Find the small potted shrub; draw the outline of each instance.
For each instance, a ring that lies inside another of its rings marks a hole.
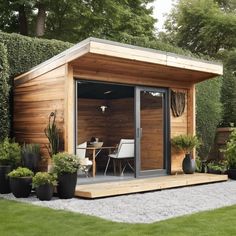
[[[11,190],[13,194],[16,198],[25,198],[29,196],[31,192],[32,188],[32,178],[34,174],[32,171],[27,168],[23,167],[18,167],[18,168],[10,172],[8,175],[10,178],[10,184]]]
[[[22,165],[27,168],[33,171],[34,172],[36,172],[38,168],[38,164],[40,159],[40,145],[38,144],[24,144],[22,148]]]
[[[182,164],[183,172],[186,174],[193,174],[195,170],[195,161],[192,156],[192,152],[194,148],[200,145],[200,142],[197,136],[187,135],[180,135],[173,138],[172,138],[171,142],[173,147],[178,151],[182,151],[185,153],[185,157]]]
[[[37,189],[36,190],[36,194],[37,198],[38,198],[43,201],[43,200],[47,200],[47,201],[51,200],[51,199],[53,195],[54,186],[58,185],[57,184],[56,177],[54,174],[45,172],[37,172],[33,178],[32,181],[33,188]]]
[[[229,140],[226,144],[226,147],[224,151],[225,155],[228,165],[228,174],[229,178],[234,179],[236,179],[236,130],[234,130],[231,134],[229,138]]]
[[[226,163],[227,162],[218,162],[220,163],[214,162],[209,162],[207,165],[207,172],[213,174],[223,174],[225,173],[227,168]]]
[[[21,151],[20,145],[18,143],[12,142],[7,138],[0,143],[0,193],[4,194],[12,192],[10,190],[10,186],[9,182],[8,173],[20,163]]]
[[[77,179],[77,171],[79,167],[79,158],[74,155],[63,152],[64,153],[60,153],[53,155],[53,162],[54,166],[53,167],[53,171],[57,174],[58,178],[58,181],[57,190],[59,198],[66,199],[72,198],[74,195]]]

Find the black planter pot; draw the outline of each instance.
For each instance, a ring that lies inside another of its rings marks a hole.
[[[195,171],[195,160],[191,158],[191,155],[189,154],[185,154],[185,157],[182,164],[182,168],[184,173],[187,174],[193,174]]]
[[[74,196],[77,179],[77,172],[73,173],[65,173],[58,176],[58,185],[57,187],[58,197],[62,199],[66,199],[73,198]]]
[[[52,196],[53,196],[53,192],[54,186],[51,184],[45,184],[43,185],[42,185],[36,188],[36,195],[38,199],[39,197],[39,200],[43,201],[47,201],[51,200]]]
[[[9,177],[7,176],[10,171],[11,173],[11,166],[9,165],[0,165],[0,193],[2,194],[6,194],[11,192],[10,188]]]
[[[211,174],[222,174],[221,170],[215,170],[208,167],[207,168],[207,172]]]
[[[232,179],[236,180],[236,169],[230,169],[226,172],[228,173],[228,177],[231,179]]]
[[[38,165],[40,158],[40,156],[36,154],[32,153],[24,153],[22,156],[22,162],[23,166],[33,171],[34,172],[36,172],[38,169]]]
[[[30,194],[32,189],[32,177],[10,177],[10,187],[13,194],[16,198],[25,198],[29,197]]]

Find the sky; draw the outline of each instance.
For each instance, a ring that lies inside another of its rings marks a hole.
[[[158,19],[158,21],[155,25],[158,31],[162,31],[163,23],[164,25],[165,17],[162,15],[171,11],[172,5],[172,4],[176,2],[176,0],[155,0],[153,4],[152,4],[154,7],[153,14],[154,18]]]

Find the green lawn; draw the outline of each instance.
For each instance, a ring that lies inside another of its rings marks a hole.
[[[236,235],[236,206],[223,208],[217,210],[200,213],[168,220],[151,224],[135,224],[115,223],[97,218],[69,212],[52,210],[47,208],[33,206],[28,204],[19,203],[14,201],[7,201],[0,198],[0,235],[3,236],[42,236],[74,236],[72,235],[81,236],[94,235],[98,236],[109,235],[115,235],[119,236],[126,235],[132,236],[157,235],[172,235],[176,236],[183,235],[193,235],[195,236],[200,235],[215,236]]]

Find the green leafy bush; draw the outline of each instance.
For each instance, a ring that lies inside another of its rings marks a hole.
[[[194,148],[199,146],[200,144],[200,142],[197,136],[187,135],[180,135],[173,138],[172,137],[171,143],[172,145],[176,150],[183,151],[186,153],[191,153],[193,149]]]
[[[5,165],[12,165],[10,166],[15,167],[20,163],[21,157],[21,148],[19,144],[14,142],[9,142],[11,141],[7,138],[5,138],[0,144],[0,164]]]
[[[47,184],[51,184],[51,185],[55,186],[57,185],[57,181],[55,180],[57,179],[55,174],[44,172],[37,172],[33,178],[32,181],[33,187],[36,188],[43,185]]]
[[[195,160],[196,166],[195,172],[196,171],[197,172],[201,172],[202,170],[203,165],[202,167],[202,161],[199,156],[196,156]]]
[[[79,160],[77,156],[72,154],[64,153],[66,152],[60,152],[62,153],[58,153],[52,156],[54,165],[53,167],[54,172],[58,174],[59,175],[63,173],[74,173],[78,170],[79,166]]]
[[[216,162],[212,161],[214,162],[209,162],[207,165],[208,169],[216,171],[221,171],[219,172],[224,173],[227,169],[227,163],[226,161],[222,162]]]
[[[228,163],[228,168],[231,169],[236,169],[236,130],[233,130],[233,131],[230,136],[229,139],[229,140],[226,145],[226,147],[224,151],[226,159]]]
[[[7,175],[10,177],[33,177],[34,175],[34,173],[30,170],[27,168],[22,167],[18,167],[18,168],[12,171]]]
[[[1,43],[0,44],[0,141],[9,136],[10,130],[10,125],[9,106],[9,93],[10,89],[9,80],[9,68],[7,56],[7,50],[5,46]]]

